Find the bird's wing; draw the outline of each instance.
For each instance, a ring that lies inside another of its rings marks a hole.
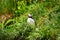
[[[35,24],[35,21],[32,19],[30,19],[30,23],[33,24]]]

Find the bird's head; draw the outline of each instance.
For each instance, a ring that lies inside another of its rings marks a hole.
[[[28,18],[32,18],[32,15],[31,14],[27,14]]]

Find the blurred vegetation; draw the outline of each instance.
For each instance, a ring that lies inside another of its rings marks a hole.
[[[0,0],[0,40],[60,40],[60,0]],[[26,14],[28,14],[28,13],[32,14],[34,21],[35,19],[36,25],[34,28],[32,28],[33,26],[28,25],[26,19],[27,21],[27,17]],[[7,16],[8,15],[10,16]]]

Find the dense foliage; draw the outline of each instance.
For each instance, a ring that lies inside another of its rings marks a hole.
[[[0,0],[0,40],[60,40],[60,0]],[[30,14],[28,13],[32,14],[33,18],[35,21],[36,25],[35,26],[31,26],[27,24],[27,18],[29,18],[25,15]],[[9,16],[13,18],[9,18],[7,21],[8,16],[6,17],[2,16],[1,18],[1,15],[5,15],[6,14],[13,14],[13,16]]]

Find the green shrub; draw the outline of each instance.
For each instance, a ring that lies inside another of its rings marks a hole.
[[[10,19],[7,21],[3,21],[1,25],[0,23],[0,40],[56,40],[60,37],[59,36],[60,33],[58,29],[60,28],[60,24],[59,26],[60,22],[60,19],[59,21],[60,17],[60,6],[58,5],[60,5],[58,1],[60,0],[55,1],[53,0],[44,0],[46,1],[42,0],[36,0],[38,1],[34,0],[29,1],[31,0],[22,0],[24,1],[20,0],[14,0],[16,1],[9,0],[11,1],[7,0],[3,1],[5,0],[3,0],[0,4],[1,4],[0,7],[1,9],[0,11],[1,13],[3,9],[2,8],[6,7],[8,10],[5,11],[7,11],[13,8],[13,10],[15,13],[13,14],[17,15],[14,17],[16,18]],[[33,29],[32,27],[34,26],[29,26],[27,23],[27,19],[26,12],[30,13],[31,14],[32,14],[34,21],[35,19],[36,25]],[[13,2],[15,2],[16,3],[14,9],[13,6]],[[11,5],[10,3],[11,2]],[[10,5],[7,5],[8,4]]]

